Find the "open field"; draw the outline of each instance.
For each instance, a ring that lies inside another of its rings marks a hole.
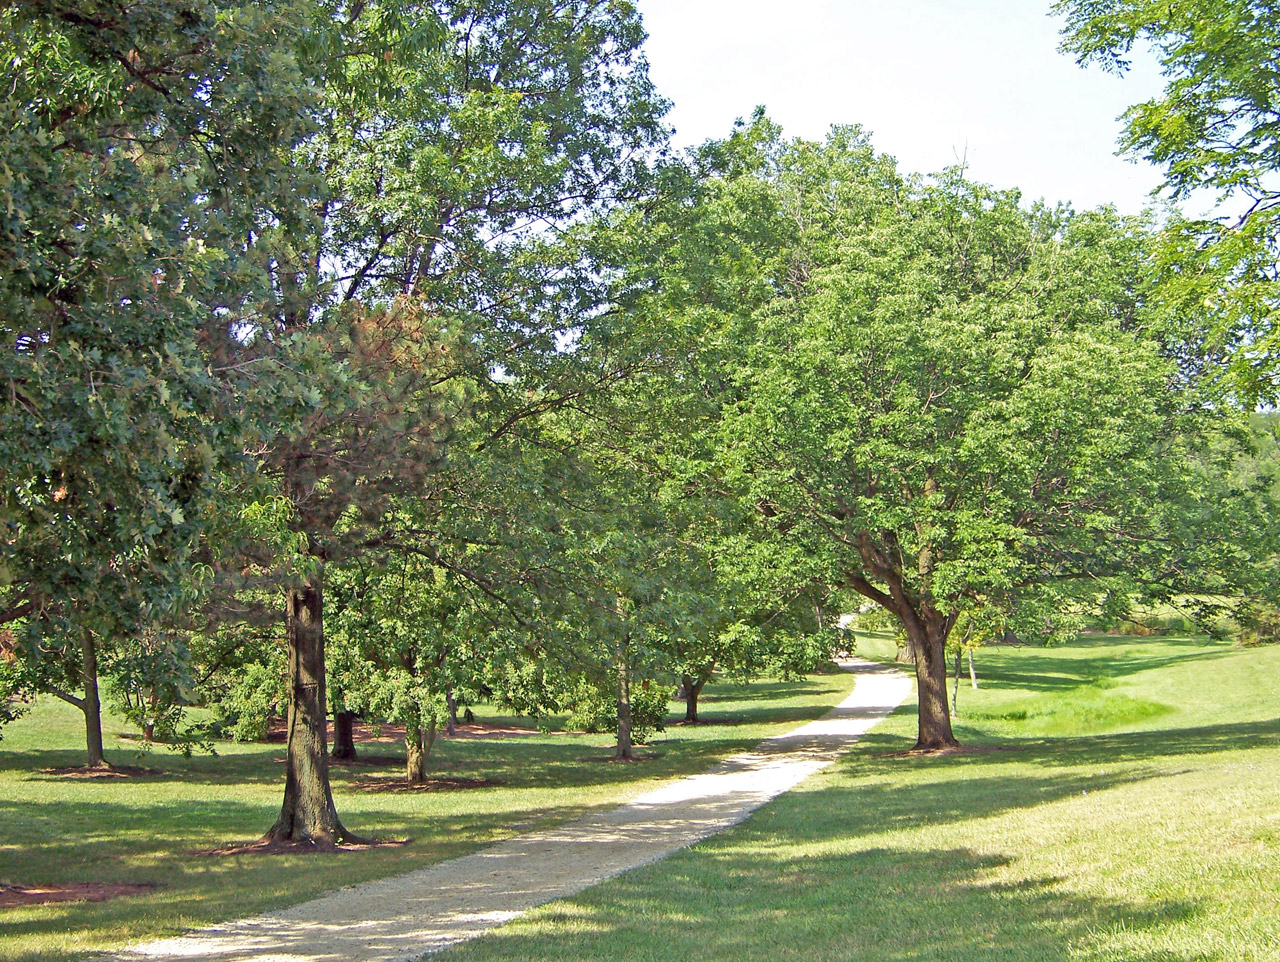
[[[490,779],[487,787],[408,793],[365,790],[359,784],[372,778],[397,779],[403,766],[334,767],[334,788],[339,812],[354,831],[390,838],[411,837],[409,845],[354,853],[262,856],[191,856],[195,852],[255,838],[273,822],[281,802],[283,745],[219,743],[219,756],[185,760],[159,749],[141,760],[114,734],[108,734],[108,755],[114,762],[158,769],[157,775],[117,780],[79,781],[41,771],[82,763],[81,715],[51,698],[6,730],[0,751],[0,883],[145,882],[157,886],[153,893],[96,904],[75,903],[0,909],[0,959],[62,959],[135,939],[298,902],[334,888],[411,869],[471,851],[482,844],[565,819],[650,789],[665,779],[703,770],[717,759],[823,713],[850,691],[852,676],[831,673],[800,682],[709,686],[701,701],[705,719],[727,723],[670,727],[642,751],[651,758],[636,764],[609,764],[610,736],[553,733],[439,740],[433,752],[433,768],[443,779]],[[402,746],[361,745],[363,753],[403,756]],[[119,733],[123,726],[109,718],[108,733]]]
[[[561,902],[439,958],[452,962],[479,960],[741,960],[756,959],[1059,962],[1195,962],[1280,960],[1280,648],[1244,650],[1182,638],[1122,639],[1088,637],[1067,648],[983,650],[979,655],[980,691],[961,685],[959,737],[982,751],[932,758],[896,756],[914,737],[914,709],[905,708],[873,733],[845,760],[762,810],[746,824],[688,851]],[[873,639],[861,651],[889,651]]]

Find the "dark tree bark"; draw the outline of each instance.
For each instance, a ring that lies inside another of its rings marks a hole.
[[[96,644],[91,632],[83,631],[81,643],[82,658],[81,671],[84,694],[79,706],[84,714],[86,732],[87,768],[109,768],[104,755],[96,648]]]
[[[428,782],[428,759],[437,734],[437,722],[433,716],[424,730],[420,725],[407,724],[405,737],[407,762],[406,773],[407,780],[410,785],[420,785]]]
[[[618,698],[617,703],[618,715],[617,738],[614,759],[619,760],[630,760],[634,758],[631,734],[631,713],[628,664],[626,660],[625,651],[620,651],[617,664],[618,687]]]
[[[928,623],[936,619],[917,618],[908,619],[907,632],[916,653],[916,673],[918,689],[918,738],[913,750],[928,751],[959,747],[952,731],[946,689],[946,672],[945,653],[946,633],[941,626]]]
[[[905,629],[908,650],[914,654],[917,683],[918,718],[918,737],[913,751],[929,751],[959,747],[952,731],[946,688],[946,642],[955,619],[955,614],[945,615],[936,610],[928,597],[915,594],[908,590],[901,575],[884,553],[864,537],[859,548],[868,567],[887,585],[888,591],[882,590],[858,572],[848,575],[848,586],[891,611]],[[928,574],[932,555],[923,550],[919,561],[921,574]]]
[[[321,568],[306,584],[286,591],[286,608],[290,679],[285,790],[280,817],[264,838],[271,841],[304,842],[325,846],[347,841],[359,841],[342,824],[337,815],[329,780],[327,745],[322,577]]]
[[[708,679],[709,675],[701,675],[695,680],[691,675],[682,675],[681,692],[686,704],[685,723],[694,724],[699,722],[698,709],[698,701],[700,693]]]
[[[345,711],[334,712],[334,743],[331,755],[332,759],[339,761],[350,762],[357,760],[357,752],[354,741],[354,724],[357,716],[355,712]]]
[[[451,737],[455,735],[458,722],[458,708],[456,696],[453,690],[449,689],[446,693],[446,703],[448,711],[448,716],[446,724],[446,734]]]

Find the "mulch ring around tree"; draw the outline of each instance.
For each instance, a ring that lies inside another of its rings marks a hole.
[[[348,783],[349,787],[356,790],[371,793],[385,793],[396,794],[464,790],[497,786],[503,784],[501,781],[483,778],[450,777],[446,776],[430,778],[420,784],[409,784],[404,777],[372,776],[352,780]]]
[[[405,726],[397,724],[372,725],[358,720],[353,727],[353,741],[358,745],[390,745],[403,743]],[[498,723],[470,722],[457,724],[454,737],[470,739],[516,736],[530,736],[544,734],[535,729],[524,728]],[[284,743],[287,739],[287,724],[284,718],[271,718],[268,723],[267,735],[264,740],[269,743]],[[328,745],[333,745],[333,726],[330,720],[327,731]],[[442,727],[437,736],[443,738],[450,737]],[[566,734],[561,732],[551,732],[550,734]]]
[[[871,753],[869,757],[880,758],[902,758],[983,755],[995,753],[1023,751],[1022,746],[1012,745],[963,745],[959,746],[933,749],[912,749],[901,751],[881,753]]]
[[[155,885],[148,883],[74,883],[31,886],[0,884],[0,908],[5,908],[66,902],[102,902],[119,897],[144,894],[154,890]]]
[[[253,855],[304,854],[319,852],[361,852],[379,848],[400,847],[409,843],[410,839],[365,839],[349,842],[316,842],[307,840],[286,841],[264,837],[251,842],[232,844],[218,848],[198,851],[191,853],[193,857],[213,857]]]
[[[120,779],[127,778],[154,777],[166,776],[170,774],[160,769],[123,765],[113,765],[109,767],[74,767],[41,769],[39,774],[56,776],[76,780]]]

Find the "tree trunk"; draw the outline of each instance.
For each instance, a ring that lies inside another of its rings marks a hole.
[[[282,842],[306,842],[326,846],[346,841],[358,841],[340,822],[333,801],[328,769],[323,620],[322,573],[322,568],[307,583],[286,592],[286,609],[290,680],[285,789],[281,814],[264,839]]]
[[[82,658],[81,672],[84,695],[80,705],[85,719],[87,758],[87,768],[110,768],[104,757],[96,646],[92,633],[86,630],[82,632],[81,646]]]
[[[695,724],[699,722],[698,709],[698,701],[700,693],[708,679],[707,676],[701,676],[695,681],[690,675],[682,675],[682,690],[686,706],[685,723]]]
[[[334,743],[331,755],[332,759],[339,761],[352,762],[357,760],[357,752],[354,741],[354,724],[357,716],[355,712],[345,711],[335,711],[334,716]]]
[[[915,647],[909,638],[906,644],[898,647],[895,657],[895,662],[902,664],[917,664],[917,659]]]
[[[454,692],[451,688],[446,691],[446,703],[448,711],[448,715],[446,725],[446,733],[449,737],[453,737],[456,733],[456,728],[458,721],[457,700]]]
[[[433,715],[424,731],[420,724],[407,724],[405,738],[406,744],[407,766],[406,772],[407,780],[410,785],[422,785],[428,781],[428,758],[437,734],[437,722]]]
[[[958,717],[958,693],[962,661],[962,649],[956,648],[955,663],[953,675],[952,708],[952,714]]]
[[[618,712],[617,740],[614,759],[619,760],[629,760],[634,757],[631,736],[631,708],[629,696],[629,677],[625,654],[620,652],[618,662],[618,677],[619,691],[617,704]]]
[[[945,632],[930,630],[922,626],[910,640],[916,653],[916,672],[918,687],[918,740],[913,750],[924,751],[959,747],[952,732],[946,692]]]
[[[977,690],[979,686],[976,674],[973,648],[968,648],[968,666],[972,689]]]

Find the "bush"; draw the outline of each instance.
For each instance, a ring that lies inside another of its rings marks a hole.
[[[270,718],[284,716],[288,705],[287,667],[281,655],[266,663],[252,663],[244,667],[243,673],[212,707],[220,718],[220,730],[238,741],[262,740],[266,737]]]
[[[585,680],[580,682],[566,706],[570,713],[565,727],[590,733],[617,732],[618,716],[616,700],[612,694],[606,694]],[[644,682],[631,689],[631,704],[632,742],[643,745],[654,732],[664,731],[669,702],[674,695],[674,688],[653,682]]]
[[[1242,604],[1235,615],[1240,627],[1238,643],[1243,646],[1254,646],[1280,642],[1280,607],[1258,602],[1247,602]]]

